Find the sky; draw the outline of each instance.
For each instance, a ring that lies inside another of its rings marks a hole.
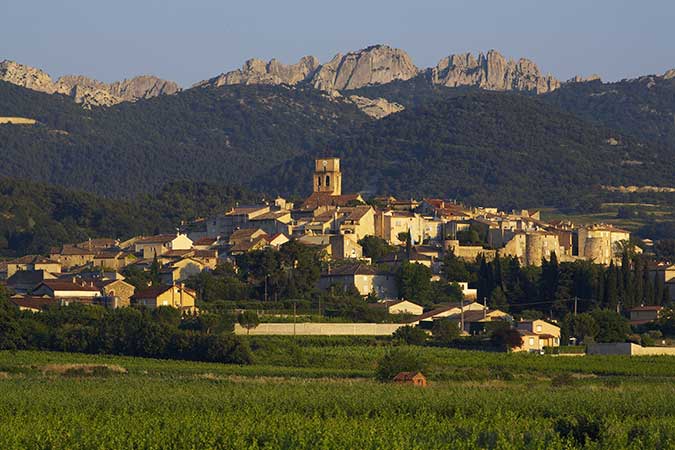
[[[31,2],[2,0],[0,7],[0,60],[8,59],[43,69],[54,78],[66,74],[80,74],[108,82],[143,74],[153,74],[188,87],[194,83],[240,67],[246,59],[255,57],[267,60],[274,57],[285,63],[293,63],[305,55],[315,55],[324,63],[338,52],[344,53],[375,44],[386,44],[406,51],[418,67],[434,66],[441,58],[454,53],[478,52],[496,49],[507,57],[532,59],[544,71],[564,81],[576,75],[598,74],[609,81],[649,74],[660,74],[675,66],[675,3],[671,0],[572,0],[564,1],[532,0],[435,0],[343,0],[330,2],[301,0],[251,1],[211,0],[118,0],[114,2],[94,0],[36,0]]]

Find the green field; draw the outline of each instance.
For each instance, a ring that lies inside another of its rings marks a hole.
[[[268,365],[243,366],[43,352],[0,352],[0,449],[238,449],[284,449],[561,448],[675,448],[675,358],[564,357],[494,354],[430,348],[418,349],[429,368],[431,383],[426,389],[373,382],[373,369],[384,348],[360,345],[296,346],[291,353],[273,352],[273,339],[253,351],[258,362],[266,358]],[[87,369],[68,364],[89,364]]]

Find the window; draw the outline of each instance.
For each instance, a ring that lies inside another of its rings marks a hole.
[[[167,300],[163,300],[162,302],[162,306],[168,306],[169,304]]]
[[[322,177],[320,175],[318,178],[318,187],[321,187],[321,181]]]
[[[325,186],[328,187],[330,186],[330,177],[327,175],[325,178]]]
[[[542,331],[542,327],[541,325],[537,325],[536,328],[536,332],[540,333]]]
[[[534,339],[535,338],[531,337],[529,339],[529,346],[532,347],[534,346]]]

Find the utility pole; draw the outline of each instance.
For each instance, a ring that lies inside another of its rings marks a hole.
[[[485,296],[483,299],[484,300],[483,307],[484,305],[483,312],[483,318],[485,319],[487,316],[487,300]]]
[[[574,315],[576,318],[577,314],[577,307],[578,299],[576,295],[574,298]]]
[[[462,295],[461,302],[461,332],[465,331],[464,330],[464,299]]]
[[[293,306],[293,332],[294,338],[296,335],[296,302],[294,299]]]
[[[267,282],[269,275],[270,274],[266,274],[265,276],[264,291],[264,301],[267,302],[268,298],[268,289]]]

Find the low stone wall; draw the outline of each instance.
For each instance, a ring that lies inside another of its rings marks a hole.
[[[645,347],[632,343],[598,343],[594,344],[589,344],[587,348],[587,354],[592,355],[621,355],[644,356],[669,355],[675,356],[675,347]]]
[[[238,324],[235,324],[234,332],[238,335],[304,335],[327,336],[385,336],[393,334],[397,329],[407,324],[354,323],[261,323],[255,328],[248,330]]]

